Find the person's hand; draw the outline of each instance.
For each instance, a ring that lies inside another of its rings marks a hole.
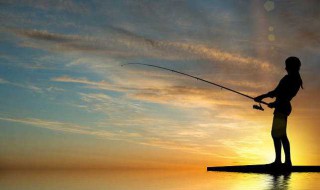
[[[256,102],[261,102],[264,97],[265,96],[261,95],[254,98],[255,103]]]
[[[270,108],[274,108],[275,106],[275,102],[271,102],[273,103],[269,103],[268,106]]]

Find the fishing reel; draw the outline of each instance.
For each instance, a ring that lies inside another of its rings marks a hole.
[[[253,105],[253,109],[258,109],[256,110],[264,111],[264,109],[260,103],[257,105]]]

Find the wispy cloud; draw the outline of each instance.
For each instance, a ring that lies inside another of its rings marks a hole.
[[[56,1],[52,0],[45,1],[37,0],[30,0],[22,1],[22,2],[18,0],[9,0],[11,1],[0,2],[5,5],[7,4],[17,6],[28,6],[34,8],[45,10],[52,10],[65,11],[75,13],[81,13],[83,14],[88,13],[89,9],[87,7],[85,3],[80,3],[73,0]]]
[[[49,121],[40,119],[32,118],[6,118],[0,117],[1,120],[6,121],[20,123],[22,123],[45,128],[55,130],[67,132],[79,132],[83,131],[84,127],[82,127],[75,125],[59,122],[53,121]]]
[[[115,83],[115,84],[105,81],[92,81],[85,78],[75,78],[68,76],[62,76],[60,77],[56,77],[51,79],[51,81],[67,83],[71,83],[84,84],[86,88],[93,88],[95,89],[122,92],[126,94],[127,98],[143,101],[187,107],[210,107],[219,105],[236,106],[241,106],[245,100],[234,99],[234,96],[225,96],[226,93],[230,93],[232,92],[225,91],[221,92],[219,88],[211,87],[183,86],[179,86],[169,83],[165,85],[159,85],[159,83],[151,81],[150,83],[145,83],[142,87],[139,82],[134,82],[134,84],[128,83]],[[246,87],[248,93],[256,90],[263,87],[259,86],[254,83],[246,83],[241,87]],[[230,81],[229,84],[236,83],[231,81]]]
[[[102,53],[113,56],[119,57],[119,56],[143,58],[157,58],[173,60],[192,59],[203,59],[211,61],[218,61],[227,63],[238,66],[251,66],[254,68],[258,68],[272,71],[273,67],[269,62],[246,56],[240,54],[223,51],[217,48],[207,46],[200,43],[190,43],[170,41],[160,40],[156,40],[144,37],[126,30],[117,28],[111,27],[112,31],[117,31],[117,34],[109,33],[107,39],[87,36],[73,35],[69,35],[53,33],[47,31],[37,30],[18,29],[12,30],[19,36],[43,42],[54,43],[49,47],[40,44],[33,41],[22,42],[22,46],[29,46],[38,48],[52,48],[56,51],[70,50],[75,51],[83,51],[97,53]]]
[[[178,149],[188,151],[201,153],[201,148],[198,144],[187,141],[179,142],[175,140],[166,139],[162,139],[157,137],[147,137],[135,132],[130,132],[121,130],[117,132],[105,130],[101,128],[84,126],[77,124],[46,120],[34,118],[8,118],[0,117],[0,120],[8,122],[20,123],[37,127],[58,131],[70,133],[89,135],[95,136],[99,138],[106,138],[112,140],[119,140],[137,143],[151,146],[155,146],[167,149]],[[202,151],[202,155],[203,153],[208,154]]]
[[[67,35],[52,33],[49,32],[44,30],[23,30],[15,29],[13,30],[17,35],[39,40],[49,41],[56,42],[65,42],[65,43],[73,41],[78,41],[83,39],[81,36],[77,35]]]
[[[91,81],[86,78],[76,78],[68,76],[59,76],[61,77],[57,77],[51,78],[51,81],[57,82],[70,83],[75,83],[88,85],[89,88],[94,88],[104,90],[120,91],[124,91],[124,89],[109,82],[105,81]]]
[[[8,81],[4,79],[0,79],[0,83],[10,85],[21,88],[23,88],[31,90],[35,92],[42,92],[42,89],[39,87],[33,84],[29,84],[31,83],[27,84],[27,83],[25,84],[14,82]]]
[[[8,83],[10,82],[2,78],[0,78],[0,85],[2,83],[3,84]]]
[[[175,149],[193,153],[219,156],[223,156],[222,151],[209,152],[214,143],[217,150],[219,146],[222,150],[225,145],[215,140],[223,138],[227,134],[233,134],[229,132],[236,130],[230,124],[232,118],[224,118],[217,119],[217,115],[213,117],[205,115],[195,115],[191,109],[189,114],[193,115],[191,119],[186,115],[185,121],[182,122],[174,118],[166,117],[162,116],[160,117],[156,115],[155,110],[148,110],[135,102],[129,102],[127,99],[119,100],[119,96],[115,98],[106,94],[100,93],[80,93],[82,109],[101,114],[103,113],[107,116],[104,120],[93,123],[89,126],[85,126],[80,124],[40,119],[36,118],[23,118],[1,117],[0,120],[10,122],[20,123],[24,124],[48,129],[56,131],[79,134],[92,135],[98,138],[104,138],[112,140],[118,140],[162,148],[167,149]],[[233,115],[233,120],[236,119],[235,123],[242,126],[240,131],[250,130],[247,124],[241,124],[241,120],[237,119]],[[221,133],[220,137],[210,138],[217,132]],[[199,139],[199,142],[195,142],[194,139]],[[207,140],[210,140],[204,145]],[[224,132],[221,132],[222,128]]]
[[[108,126],[112,126],[122,131],[135,131],[141,135],[139,138],[127,139],[136,143],[168,149],[178,149],[193,153],[223,156],[223,151],[217,151],[213,154],[210,150],[212,145],[222,148],[227,148],[237,153],[245,151],[240,148],[236,150],[232,146],[228,146],[227,141],[235,140],[235,144],[239,144],[242,138],[249,136],[248,138],[254,138],[250,131],[263,127],[256,124],[255,121],[247,121],[247,118],[241,117],[237,117],[234,113],[230,117],[223,111],[219,111],[215,115],[213,110],[203,110],[195,115],[194,109],[189,111],[182,109],[185,116],[183,121],[169,115],[165,116],[158,115],[156,110],[147,109],[133,104],[128,103],[128,100],[118,100],[104,94],[90,94],[80,93],[82,99],[86,108],[95,112],[104,113],[109,116],[96,124],[102,129]],[[211,115],[203,114],[210,111]],[[199,142],[193,140],[199,138]],[[249,157],[253,155],[246,155]],[[215,136],[219,133],[219,136]]]
[[[14,82],[6,80],[2,78],[0,78],[0,84],[10,85],[14,87],[22,88],[33,91],[33,92],[40,93],[58,91],[64,91],[64,89],[58,87],[52,86],[43,87],[39,86],[36,84],[30,83],[26,83]]]
[[[45,120],[41,119],[33,118],[6,118],[0,117],[0,120],[11,122],[21,123],[34,126],[48,129],[58,131],[74,133],[80,134],[93,135],[100,137],[104,137],[108,138],[117,139],[124,136],[124,137],[131,136],[139,136],[138,134],[130,133],[124,134],[107,131],[103,130],[95,129],[91,127],[79,125],[78,124],[62,122]]]

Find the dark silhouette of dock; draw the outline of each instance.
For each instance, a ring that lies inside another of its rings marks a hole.
[[[279,165],[275,165],[268,164],[264,165],[251,165],[233,166],[229,166],[211,167],[207,167],[207,171],[214,171],[231,172],[250,173],[256,173],[275,174],[282,174],[296,172],[320,172],[320,166],[293,166],[289,167],[284,165],[285,164]]]

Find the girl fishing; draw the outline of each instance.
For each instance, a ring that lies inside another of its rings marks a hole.
[[[269,97],[272,98],[276,97],[276,100],[268,105],[271,108],[275,108],[274,113],[272,128],[271,134],[273,139],[275,151],[275,161],[271,165],[277,165],[281,164],[281,145],[283,146],[285,155],[285,165],[291,167],[292,165],[290,151],[290,144],[287,135],[286,131],[287,123],[287,119],[291,112],[292,108],[290,102],[297,93],[301,87],[303,90],[303,83],[299,72],[301,65],[300,60],[296,57],[288,57],[285,61],[285,68],[288,74],[283,77],[280,81],[278,85],[274,90],[256,97],[253,99],[257,102],[261,102],[265,98]]]

